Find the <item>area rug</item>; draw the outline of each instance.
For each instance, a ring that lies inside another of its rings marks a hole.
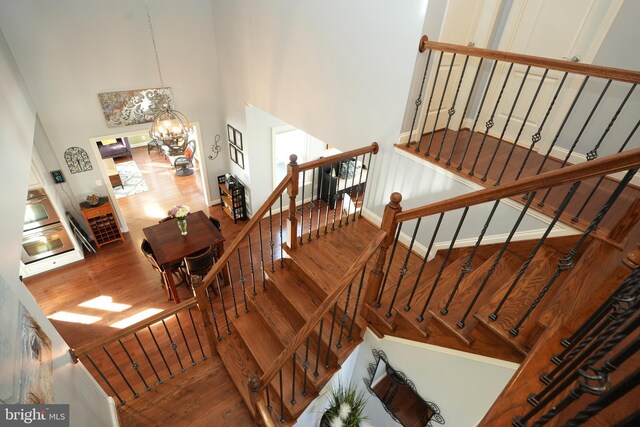
[[[143,176],[134,160],[115,164],[124,187],[118,186],[114,188],[114,192],[117,199],[145,192],[149,190],[148,186],[143,177]]]

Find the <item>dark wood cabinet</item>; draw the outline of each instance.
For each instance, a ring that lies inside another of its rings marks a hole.
[[[98,248],[106,244],[116,241],[124,241],[122,233],[111,204],[107,198],[101,198],[98,206],[92,206],[85,202],[81,204],[82,213],[89,226],[93,238]]]
[[[228,181],[226,175],[218,176],[218,184],[222,208],[234,221],[235,224],[238,220],[242,220],[246,219],[246,213],[245,190],[244,186],[239,182],[231,177]]]

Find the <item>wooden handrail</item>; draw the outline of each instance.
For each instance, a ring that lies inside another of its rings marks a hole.
[[[299,167],[300,172],[314,169],[321,166],[327,165],[343,160],[358,156],[359,155],[369,153],[378,154],[379,146],[377,142],[373,142],[371,145],[348,151],[334,155],[311,161],[301,164]]]
[[[256,416],[261,420],[264,427],[276,427],[276,425],[272,418],[266,402],[265,400],[259,400],[256,404],[256,409],[257,413]]]
[[[402,222],[439,213],[519,195],[543,188],[547,188],[582,180],[628,170],[640,166],[640,147],[626,152],[600,158],[595,160],[567,167],[492,188],[477,191],[417,208],[409,209],[399,213],[395,217],[396,222]]]
[[[197,305],[197,302],[195,298],[191,298],[178,304],[170,309],[161,312],[149,317],[108,336],[97,339],[87,344],[81,346],[75,349],[69,349],[75,361],[80,357],[109,344],[126,337],[147,327],[159,321],[170,317],[183,310],[188,309]]]
[[[386,238],[386,232],[379,231],[363,252],[350,267],[338,284],[335,290],[320,304],[311,317],[311,320],[304,325],[276,359],[260,378],[259,383],[262,390],[275,376],[290,358],[297,348],[301,346],[313,329],[333,306],[344,291],[353,280],[357,273],[361,271],[364,266]],[[253,390],[254,393],[260,390]]]
[[[426,41],[423,39],[420,44],[421,51],[428,49],[485,58],[531,66],[545,68],[558,71],[578,74],[631,83],[640,83],[640,72],[636,71],[608,67],[589,64],[577,63],[565,60],[547,58],[529,55],[472,47],[458,45],[438,42]]]

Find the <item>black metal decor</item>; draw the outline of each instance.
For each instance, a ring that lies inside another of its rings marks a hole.
[[[65,151],[64,156],[65,160],[70,171],[73,174],[91,170],[93,169],[91,162],[87,153],[83,148],[77,147],[70,147]]]

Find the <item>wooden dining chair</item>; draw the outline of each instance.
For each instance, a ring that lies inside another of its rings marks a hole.
[[[145,256],[145,257],[154,269],[160,273],[161,277],[162,286],[166,288],[169,300],[174,299],[174,293],[178,291],[174,289],[168,289],[168,283],[167,271],[158,263],[151,246],[147,240],[143,239],[141,243],[141,250]],[[176,274],[180,277],[181,281],[175,285],[178,286],[186,282],[186,275],[182,266],[182,262],[180,262],[171,268],[172,274]]]
[[[186,272],[187,284],[191,287],[192,276],[197,276],[203,279],[211,269],[213,267],[216,257],[216,251],[214,247],[210,247],[199,254],[193,256],[185,257],[184,261]]]
[[[218,230],[218,231],[222,232],[222,228],[220,220],[211,216],[208,217],[210,221]]]

